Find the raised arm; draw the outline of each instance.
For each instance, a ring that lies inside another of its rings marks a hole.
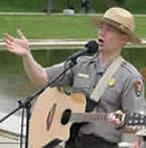
[[[48,81],[48,79],[47,74],[45,70],[41,65],[36,62],[32,55],[29,47],[29,43],[25,36],[23,34],[20,30],[17,30],[18,38],[16,38],[7,33],[4,36],[4,40],[6,49],[11,52],[17,55],[22,57],[25,71],[32,83],[34,83],[40,85],[45,85]]]

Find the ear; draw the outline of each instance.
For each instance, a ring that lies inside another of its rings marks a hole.
[[[121,44],[124,45],[126,44],[129,39],[129,36],[127,34],[123,33],[122,32],[121,39]]]

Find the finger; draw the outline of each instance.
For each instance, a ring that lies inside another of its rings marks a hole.
[[[13,41],[15,40],[15,38],[7,33],[4,34],[4,35],[6,39],[10,39],[8,40]]]
[[[116,118],[118,117],[114,114],[116,113],[111,113],[110,115],[109,113],[108,119],[109,121],[116,122],[120,122],[119,118]]]
[[[115,115],[113,114],[115,113],[109,113],[107,117],[108,122],[109,121],[112,121]]]
[[[20,39],[25,39],[25,37],[19,28],[18,30],[17,28],[17,33]]]
[[[9,52],[11,52],[17,54],[17,52],[16,52],[14,47],[10,45],[5,45],[5,46]]]
[[[121,114],[122,116],[123,112],[121,110],[117,110],[116,112],[117,114]]]
[[[4,46],[6,46],[4,47],[8,49],[8,51],[13,52],[14,52],[14,50],[12,46],[10,45],[5,44]]]
[[[110,114],[109,114],[108,118],[108,122],[111,127],[116,127],[114,128],[121,126],[122,124],[120,120],[116,118],[116,116],[112,113]]]
[[[5,45],[6,44],[11,45],[12,43],[12,41],[8,39],[4,38]]]
[[[122,118],[124,114],[123,113],[121,110],[119,110],[114,113],[117,119],[121,120],[122,122]]]

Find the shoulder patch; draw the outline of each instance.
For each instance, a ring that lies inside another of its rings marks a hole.
[[[141,81],[138,80],[134,82],[133,85],[135,92],[137,97],[140,97],[142,93],[143,89],[143,85]]]

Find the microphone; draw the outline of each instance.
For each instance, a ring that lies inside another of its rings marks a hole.
[[[67,61],[72,60],[70,61],[75,61],[78,57],[83,55],[87,53],[89,53],[89,54],[97,52],[98,48],[98,45],[96,41],[92,40],[87,43],[85,45],[83,49],[75,53],[67,58]]]

